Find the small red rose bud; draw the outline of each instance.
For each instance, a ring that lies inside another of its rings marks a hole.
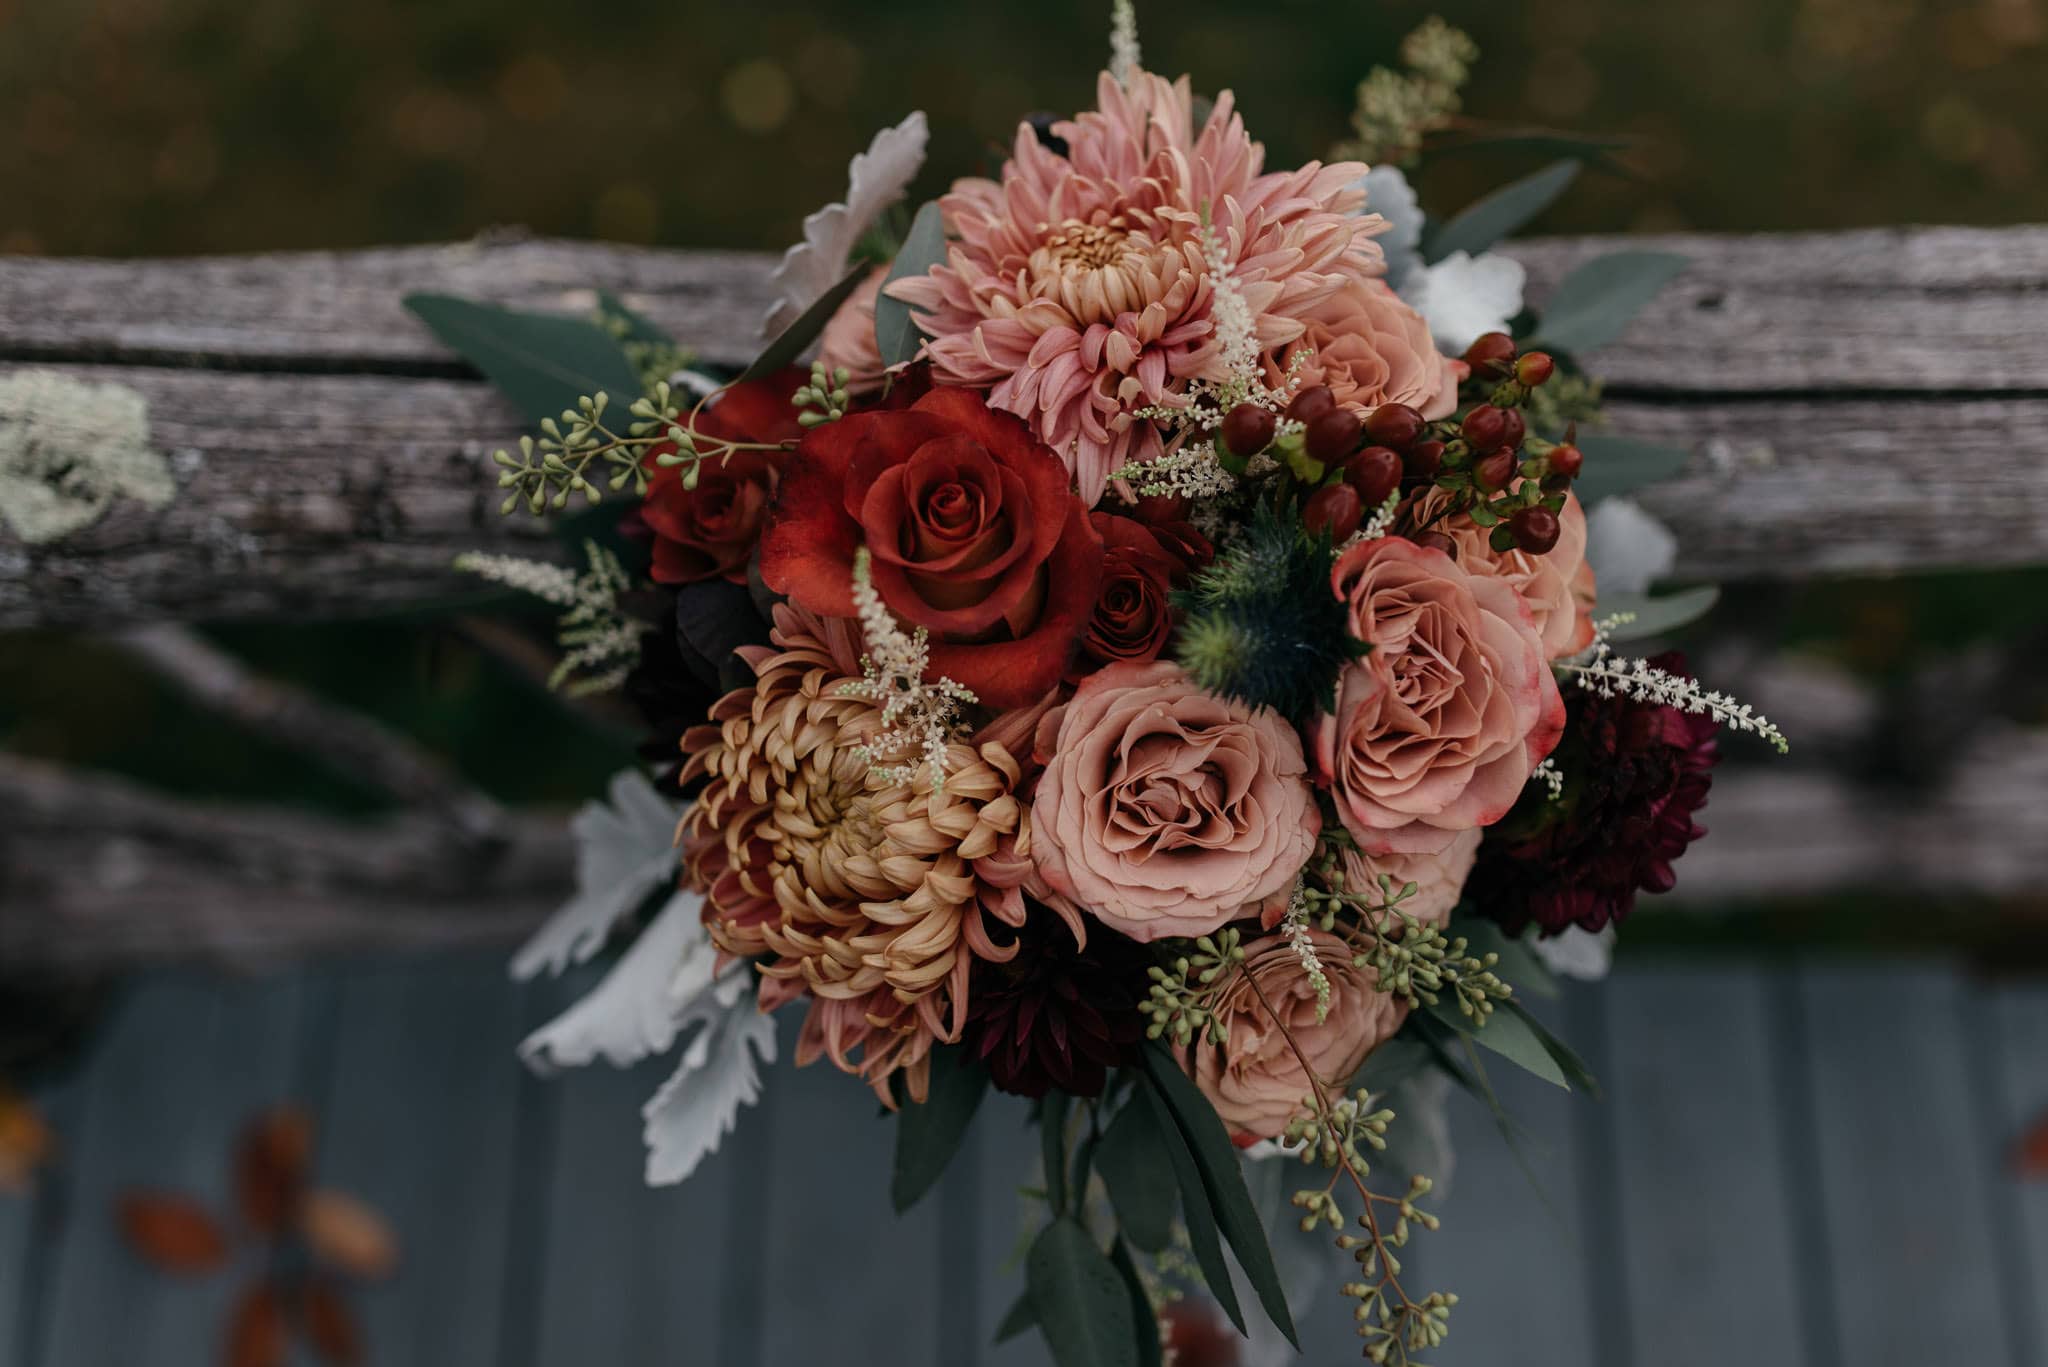
[[[1463,437],[1476,453],[1490,452],[1502,446],[1507,428],[1506,410],[1490,405],[1482,405],[1474,408],[1464,419],[1460,430]]]
[[[1554,548],[1560,538],[1561,528],[1557,515],[1546,508],[1539,505],[1520,510],[1508,520],[1519,549],[1534,555],[1544,555]]]
[[[1463,358],[1478,374],[1504,374],[1513,362],[1516,348],[1512,338],[1506,333],[1495,331],[1482,334],[1465,351]]]
[[[1248,458],[1265,450],[1272,443],[1278,419],[1271,410],[1249,403],[1243,403],[1236,406],[1225,415],[1220,428],[1223,444],[1233,455]]]
[[[1413,538],[1417,544],[1425,548],[1437,550],[1455,559],[1456,553],[1456,543],[1447,535],[1441,532],[1429,531],[1418,534]]]
[[[1307,500],[1302,512],[1302,521],[1305,528],[1312,533],[1328,532],[1333,540],[1341,542],[1356,532],[1363,518],[1363,505],[1359,492],[1349,484],[1339,483],[1319,490]]]
[[[1422,480],[1434,479],[1441,471],[1446,446],[1442,441],[1430,440],[1415,443],[1405,454],[1404,462],[1406,473],[1411,477]]]
[[[1501,444],[1504,448],[1512,450],[1520,447],[1526,434],[1526,423],[1521,413],[1514,409],[1504,409],[1503,414],[1503,430]]]
[[[1502,448],[1481,459],[1473,467],[1474,479],[1483,490],[1494,492],[1506,487],[1515,475],[1517,464],[1514,452]]]
[[[1336,407],[1336,399],[1331,389],[1325,385],[1319,385],[1304,390],[1297,394],[1288,407],[1287,416],[1291,419],[1307,426]]]
[[[1380,404],[1366,417],[1364,425],[1366,434],[1374,443],[1404,450],[1418,439],[1426,425],[1426,421],[1421,413],[1410,405],[1396,402]]]
[[[1397,488],[1403,474],[1403,461],[1400,454],[1385,446],[1371,446],[1359,453],[1345,469],[1345,480],[1357,490],[1365,506],[1376,511]],[[1427,445],[1434,443],[1420,443],[1417,448]]]
[[[1354,411],[1340,407],[1331,409],[1308,424],[1305,434],[1305,449],[1310,456],[1328,465],[1339,464],[1358,449],[1364,426]]]
[[[1547,456],[1548,467],[1553,473],[1574,479],[1579,473],[1583,465],[1583,452],[1575,445],[1567,443],[1553,448]]]
[[[1533,388],[1542,386],[1554,374],[1555,364],[1553,359],[1547,352],[1533,351],[1522,356],[1516,361],[1514,371],[1516,379],[1525,386]]]

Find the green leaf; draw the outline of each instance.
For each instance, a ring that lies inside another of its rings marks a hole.
[[[1469,953],[1480,956],[1490,952],[1500,956],[1495,971],[1519,992],[1527,992],[1545,999],[1555,999],[1559,991],[1555,976],[1523,940],[1510,938],[1495,922],[1481,919],[1461,919],[1453,922],[1444,932],[1448,938],[1462,937],[1466,939]]]
[[[1134,1328],[1136,1357],[1139,1367],[1161,1367],[1163,1359],[1163,1346],[1157,1314],[1126,1242],[1119,1238],[1112,1247],[1110,1259],[1123,1280],[1131,1302]]]
[[[612,412],[625,422],[624,410],[641,395],[641,380],[616,340],[598,324],[585,319],[514,311],[446,295],[417,293],[406,296],[404,303],[444,344],[468,361],[536,423],[575,407],[577,398],[603,392],[612,398]]]
[[[1575,1088],[1585,1091],[1597,1098],[1601,1090],[1597,1081],[1581,1058],[1567,1045],[1552,1033],[1519,1002],[1511,1001],[1505,1004],[1527,1027]]]
[[[1219,1229],[1202,1176],[1161,1092],[1146,1079],[1139,1083],[1132,1105],[1141,1103],[1153,1111],[1153,1130],[1158,1134],[1181,1195],[1182,1214],[1197,1264],[1211,1293],[1241,1335],[1249,1333],[1223,1253]]]
[[[899,1114],[891,1189],[892,1202],[898,1214],[912,1208],[939,1178],[954,1155],[982,1099],[989,1078],[985,1069],[969,1057],[963,1045],[937,1047],[932,1051],[928,1097],[925,1103],[904,1105]]]
[[[1719,587],[1707,585],[1660,597],[1617,594],[1601,598],[1597,614],[1602,617],[1622,613],[1633,614],[1633,619],[1610,630],[1609,638],[1616,642],[1634,641],[1664,634],[1690,624],[1704,616],[1714,607],[1720,595]]]
[[[625,340],[672,348],[675,344],[673,337],[664,330],[624,304],[619,298],[608,291],[598,290],[596,294],[599,312],[625,325]]]
[[[1542,312],[1531,346],[1580,354],[1617,339],[1631,319],[1688,264],[1688,257],[1668,252],[1629,250],[1602,255],[1579,266],[1561,283]]]
[[[1374,1049],[1348,1087],[1362,1087],[1373,1093],[1386,1093],[1433,1065],[1433,1052],[1428,1044],[1406,1028]]]
[[[1158,1088],[1195,1161],[1219,1225],[1275,1327],[1299,1350],[1298,1339],[1263,1227],[1245,1185],[1237,1154],[1212,1106],[1175,1063],[1165,1048],[1155,1042],[1147,1045],[1142,1055],[1147,1073]]]
[[[1000,1344],[1018,1336],[1035,1326],[1036,1317],[1029,1290],[1021,1293],[998,1324],[993,1342]]]
[[[1582,169],[1578,159],[1565,159],[1481,197],[1429,233],[1424,245],[1425,260],[1434,263],[1459,250],[1478,255],[1528,223],[1556,201]]]
[[[1066,1122],[1071,1102],[1071,1095],[1053,1088],[1042,1098],[1038,1106],[1042,1161],[1047,1188],[1047,1202],[1055,1215],[1063,1214],[1067,1204]]]
[[[1564,1073],[1533,1030],[1526,1015],[1498,1005],[1482,1025],[1464,1015],[1449,996],[1444,996],[1425,1009],[1431,1016],[1538,1077],[1568,1091],[1572,1089]]]
[[[1633,438],[1587,433],[1576,440],[1585,457],[1582,474],[1574,481],[1573,489],[1585,505],[1670,478],[1682,469],[1691,453],[1684,448]]]
[[[1156,1254],[1170,1242],[1176,1206],[1176,1191],[1171,1168],[1158,1162],[1164,1144],[1154,1120],[1153,1111],[1133,1098],[1118,1111],[1097,1149],[1095,1159],[1123,1229],[1136,1247]]]
[[[946,259],[947,246],[941,211],[936,200],[920,206],[907,237],[890,268],[875,307],[875,334],[880,357],[885,368],[909,361],[916,355],[921,335],[912,319],[910,305],[887,296],[886,286],[906,277],[923,275]]]
[[[762,379],[794,363],[804,350],[817,338],[838,308],[854,291],[873,268],[862,262],[812,304],[759,354],[738,377],[739,382]]]
[[[1129,1295],[1116,1269],[1081,1225],[1065,1217],[1053,1220],[1035,1240],[1025,1263],[1028,1293],[1039,1326],[1059,1367],[1137,1367],[1136,1341]]]

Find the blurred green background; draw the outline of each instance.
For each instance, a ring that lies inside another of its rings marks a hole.
[[[711,4],[545,0],[0,0],[0,252],[128,255],[350,246],[459,238],[493,226],[661,245],[780,248],[803,215],[840,192],[847,156],[912,107],[929,111],[936,132],[923,190],[991,165],[1023,111],[1083,107],[1106,51],[1107,2]],[[1319,156],[1344,133],[1356,81],[1432,11],[1471,32],[1483,50],[1466,108],[1475,116],[1630,136],[1630,177],[1585,177],[1538,231],[1787,230],[1912,223],[2048,222],[2048,0],[1727,0],[1710,6],[1571,0],[1521,4],[1139,2],[1148,65],[1233,90],[1276,164]],[[578,801],[631,755],[630,731],[565,715],[448,621],[232,627],[214,637],[263,668],[307,682],[414,732],[508,799]],[[0,639],[0,745],[196,793],[367,812],[376,800],[189,709],[89,638],[44,634]],[[1975,643],[2045,640],[2048,580],[2033,574],[1737,590],[1719,621],[1849,663],[1883,689],[1904,688],[1925,664]],[[1430,163],[1421,178],[1427,204],[1446,211],[1530,163],[1473,151]],[[1869,936],[1866,908],[1821,909],[1800,934],[1827,934],[1835,916]],[[2014,706],[2027,720],[2048,720],[2038,689]],[[1871,756],[1872,768],[1911,774],[1910,757]]]

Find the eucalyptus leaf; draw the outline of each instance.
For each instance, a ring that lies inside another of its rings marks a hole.
[[[624,340],[656,346],[675,347],[674,337],[630,307],[609,291],[598,290],[596,296],[600,313],[623,324],[625,329]]]
[[[586,319],[514,311],[446,295],[416,292],[405,297],[403,304],[452,350],[472,364],[534,422],[559,417],[563,411],[574,409],[578,398],[603,392],[612,399],[611,413],[624,423],[626,410],[641,394],[641,380],[616,339],[600,325]]]
[[[1603,597],[1598,604],[1598,614],[1603,617],[1625,613],[1631,615],[1631,620],[1617,625],[1609,631],[1609,639],[1618,642],[1635,641],[1668,633],[1700,619],[1714,607],[1720,595],[1718,586],[1706,585],[1659,597],[1643,595],[1615,595]]]
[[[1161,1093],[1148,1081],[1141,1079],[1131,1104],[1145,1104],[1153,1113],[1153,1125],[1181,1194],[1182,1216],[1197,1263],[1207,1287],[1241,1336],[1248,1332],[1245,1318],[1234,1289],[1215,1216],[1201,1173]]]
[[[1506,1006],[1523,1022],[1562,1071],[1573,1087],[1587,1092],[1597,1098],[1600,1094],[1599,1084],[1582,1059],[1567,1045],[1550,1031],[1518,1002],[1509,1001]]]
[[[888,368],[912,360],[920,345],[920,333],[913,320],[910,306],[887,295],[887,286],[905,278],[923,275],[946,259],[947,246],[941,210],[936,200],[919,207],[910,229],[885,278],[882,292],[876,298],[874,321],[878,351],[883,365]]]
[[[1147,1045],[1142,1056],[1146,1072],[1158,1088],[1196,1163],[1220,1228],[1273,1323],[1298,1350],[1299,1343],[1264,1230],[1246,1188],[1237,1153],[1213,1107],[1177,1065],[1165,1048],[1155,1042]]]
[[[1164,1348],[1161,1338],[1157,1315],[1126,1241],[1119,1238],[1112,1247],[1111,1261],[1122,1278],[1131,1302],[1135,1340],[1134,1345],[1138,1367],[1161,1367]]]
[[[1464,1015],[1447,995],[1425,1008],[1432,1017],[1536,1076],[1565,1090],[1572,1090],[1565,1074],[1537,1034],[1526,1015],[1501,1004],[1487,1016],[1483,1024]]]
[[[1589,351],[1615,340],[1642,308],[1690,263],[1685,256],[1668,252],[1629,250],[1603,255],[1582,264],[1563,280],[1542,312],[1535,337],[1528,345],[1573,353]]]
[[[1065,1212],[1067,1202],[1066,1122],[1072,1099],[1069,1093],[1055,1089],[1048,1091],[1038,1104],[1037,1114],[1048,1205],[1056,1216]]]
[[[1156,1254],[1170,1242],[1176,1207],[1176,1191],[1171,1168],[1158,1162],[1164,1143],[1157,1130],[1152,1109],[1133,1099],[1117,1112],[1096,1151],[1095,1163],[1103,1178],[1120,1224],[1135,1247]]]
[[[1602,434],[1583,434],[1575,442],[1586,456],[1582,474],[1574,480],[1573,490],[1587,507],[1610,496],[1623,494],[1672,477],[1684,467],[1691,453],[1685,448],[1640,439]]]
[[[985,1093],[988,1077],[986,1070],[968,1055],[963,1045],[938,1046],[931,1052],[929,1089],[925,1103],[904,1106],[899,1114],[891,1191],[895,1211],[901,1213],[911,1208],[941,1176],[957,1149]]]
[[[1121,1275],[1082,1226],[1070,1218],[1055,1218],[1033,1243],[1025,1264],[1027,1286],[1035,1318],[1059,1367],[1139,1367],[1131,1302]]]
[[[716,578],[682,586],[677,590],[675,612],[678,644],[690,669],[708,687],[726,691],[751,685],[753,674],[736,652],[743,646],[769,644],[770,624],[761,614],[748,587]]]
[[[1036,1316],[1028,1289],[1021,1293],[998,1324],[993,1342],[1001,1344],[1021,1335],[1035,1326]]]
[[[1450,937],[1466,938],[1469,953],[1479,957],[1489,953],[1498,955],[1495,972],[1517,990],[1546,999],[1557,998],[1559,990],[1555,977],[1548,968],[1526,944],[1510,937],[1494,922],[1480,919],[1455,921],[1445,932]]]
[[[1461,249],[1477,256],[1531,221],[1558,199],[1582,169],[1579,160],[1567,158],[1485,195],[1425,234],[1424,258],[1432,264]]]
[[[762,379],[792,364],[820,334],[838,308],[854,291],[872,269],[863,263],[851,270],[772,340],[738,377],[741,382]]]

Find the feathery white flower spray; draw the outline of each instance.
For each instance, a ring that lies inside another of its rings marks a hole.
[[[453,563],[455,569],[516,590],[561,607],[569,607],[576,602],[577,575],[567,567],[543,561],[520,557],[469,551],[457,556]]]
[[[1316,1020],[1319,1025],[1326,1021],[1332,993],[1331,987],[1310,932],[1311,911],[1303,878],[1297,878],[1281,927],[1290,947],[1300,962],[1303,972],[1316,991]]]
[[[1782,754],[1789,751],[1789,743],[1777,727],[1751,707],[1722,692],[1708,690],[1697,681],[1666,671],[1644,660],[1615,657],[1609,635],[1615,628],[1631,618],[1632,614],[1616,614],[1595,623],[1595,641],[1579,654],[1553,663],[1554,672],[1601,697],[1624,696],[1637,701],[1674,707],[1690,714],[1708,715],[1728,730],[1755,734]]]
[[[1379,506],[1362,527],[1336,549],[1340,555],[1358,545],[1384,538],[1390,534],[1401,500],[1401,493],[1397,487]]]
[[[1119,85],[1128,88],[1132,79],[1142,68],[1142,59],[1133,0],[1112,0],[1112,17],[1110,38],[1111,52],[1109,71]]]
[[[909,756],[928,766],[933,792],[943,792],[947,747],[959,724],[959,707],[977,702],[975,693],[947,677],[926,681],[929,658],[928,632],[923,627],[907,634],[886,607],[872,582],[870,554],[864,547],[856,553],[852,591],[868,654],[862,660],[864,679],[847,683],[842,690],[848,696],[864,697],[881,704],[884,730],[856,753],[884,782],[905,783],[914,777],[915,763],[903,762]]]
[[[584,545],[587,568],[580,575],[563,566],[526,558],[468,552],[455,559],[454,568],[506,586],[566,609],[557,621],[556,640],[565,653],[547,680],[549,688],[562,688],[572,698],[620,688],[640,656],[640,640],[645,628],[620,610],[618,596],[630,587],[630,579],[617,557],[591,540]]]
[[[1565,780],[1563,772],[1557,765],[1553,757],[1546,757],[1535,766],[1531,772],[1531,779],[1543,782],[1547,788],[1550,802],[1562,801]]]

